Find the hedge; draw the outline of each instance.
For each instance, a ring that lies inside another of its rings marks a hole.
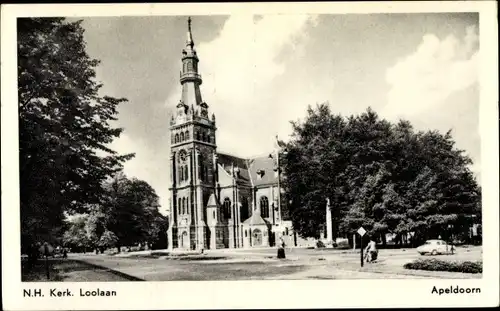
[[[460,262],[452,261],[446,261],[435,259],[420,259],[413,262],[407,263],[404,266],[405,269],[435,271],[459,272],[464,273],[482,273],[482,261],[477,261],[473,262],[469,261]]]

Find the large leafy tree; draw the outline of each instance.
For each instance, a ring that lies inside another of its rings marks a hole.
[[[456,149],[450,132],[443,134],[435,131],[415,132],[409,122],[404,120],[394,124],[382,119],[371,109],[359,115],[345,118],[331,113],[326,103],[309,109],[303,123],[293,122],[293,135],[286,147],[288,151],[284,161],[285,184],[294,228],[303,236],[317,237],[325,222],[325,200],[329,199],[333,207],[334,233],[345,236],[353,233],[362,225],[369,233],[384,240],[385,233],[394,233],[400,236],[412,232],[420,239],[441,235],[462,234],[467,231],[473,221],[479,221],[481,213],[480,190],[468,166],[472,161],[460,150]]]
[[[154,189],[146,182],[135,178],[129,179],[123,172],[119,172],[105,183],[106,196],[96,215],[102,215],[98,222],[103,225],[101,232],[96,234],[94,240],[98,239],[106,230],[112,232],[116,237],[115,244],[119,249],[121,245],[133,245],[137,243],[146,242],[152,244],[158,244],[158,240],[163,238],[166,231],[166,218],[159,211],[159,198]]]
[[[110,122],[116,119],[118,105],[127,100],[100,95],[99,91],[102,85],[97,82],[95,70],[100,61],[90,58],[86,51],[81,22],[66,22],[64,18],[20,18],[17,23],[18,35],[18,79],[20,172],[21,228],[23,245],[39,240],[51,240],[54,234],[53,230],[62,224],[65,212],[83,212],[88,204],[99,204],[103,197],[102,185],[103,181],[122,167],[122,163],[133,155],[119,155],[106,146],[121,134],[122,129],[113,127]]]
[[[117,247],[134,245],[138,243],[147,243],[153,246],[165,248],[166,244],[167,219],[159,211],[159,199],[154,189],[146,182],[135,178],[129,179],[124,173],[120,171],[104,183],[105,196],[101,204],[97,204],[87,207],[88,212],[79,217],[72,217],[69,228],[65,235],[67,243],[78,245],[84,242],[90,247],[102,250],[111,247]],[[83,220],[84,225],[80,224]]]

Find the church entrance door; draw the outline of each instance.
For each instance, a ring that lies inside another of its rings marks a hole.
[[[189,248],[189,244],[188,235],[186,231],[185,230],[182,234],[181,238],[181,242],[182,248],[187,249],[185,248]]]
[[[261,246],[262,244],[262,231],[259,229],[254,229],[252,233],[252,246]]]

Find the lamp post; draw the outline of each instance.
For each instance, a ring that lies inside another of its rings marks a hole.
[[[454,254],[453,239],[453,228],[454,228],[453,224],[448,224],[448,228],[450,233],[449,239],[450,238],[451,252],[452,256]]]
[[[280,148],[277,137],[276,135],[276,140],[277,146],[275,154],[276,160],[277,181],[278,194],[277,199],[277,206],[279,218],[279,222],[274,223],[277,225],[281,224],[282,215],[281,212],[281,169],[280,156],[281,154],[286,155],[288,151],[284,150],[280,152]],[[271,159],[272,158],[274,156],[270,155]]]

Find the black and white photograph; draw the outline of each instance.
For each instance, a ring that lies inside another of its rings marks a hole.
[[[450,1],[451,9],[411,11],[390,3],[366,4],[354,2],[352,11],[331,3],[308,10],[305,4],[244,4],[178,6],[163,4],[84,6],[61,4],[24,10],[28,5],[2,6],[2,234],[3,288],[11,287],[10,309],[99,309],[140,307],[139,299],[154,308],[286,307],[300,300],[300,306],[321,307],[362,306],[360,294],[373,302],[395,296],[401,306],[462,306],[466,303],[498,303],[498,282],[490,278],[498,274],[498,101],[497,59],[492,63],[497,41],[496,15],[484,18],[484,9],[496,7],[487,1],[469,9]],[[261,296],[262,301],[244,303],[248,296]],[[325,295],[345,295],[337,304]]]

